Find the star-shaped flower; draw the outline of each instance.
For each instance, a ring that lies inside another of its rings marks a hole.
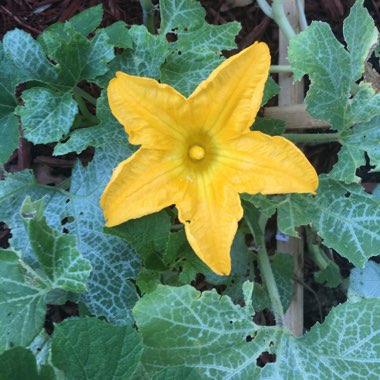
[[[299,193],[314,192],[318,185],[318,178],[314,169],[299,149],[292,143],[280,136],[271,137],[260,132],[252,132],[250,128],[260,107],[270,63],[270,55],[267,45],[263,43],[257,43],[226,60],[186,98],[173,88],[149,78],[138,77],[119,72],[108,86],[108,99],[113,114],[124,127],[132,144],[141,145],[138,151],[117,166],[101,198],[101,203],[108,226],[114,226],[129,220],[153,213],[173,204],[177,206],[179,220],[184,224],[188,241],[198,256],[217,274],[228,275],[231,268],[230,249],[239,221],[243,215],[239,193],[251,193],[273,194],[295,192]]]

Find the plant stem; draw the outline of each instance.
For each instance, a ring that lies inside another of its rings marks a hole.
[[[155,34],[154,17],[154,6],[151,1],[152,0],[140,0],[140,4],[142,9],[143,15],[143,23],[151,34]]]
[[[304,31],[308,26],[305,13],[303,4],[301,0],[296,0],[297,9],[299,18],[299,23],[302,31]]]
[[[272,5],[272,12],[274,21],[277,23],[280,29],[286,38],[289,40],[296,35],[288,19],[285,14],[283,6],[282,0],[273,0]]]
[[[95,115],[91,114],[86,105],[85,104],[85,103],[81,96],[75,91],[74,92],[74,97],[78,104],[80,111],[82,114],[84,118],[93,123],[97,124],[99,121]]]
[[[88,93],[82,89],[78,87],[75,87],[74,92],[75,93],[76,93],[83,98],[87,100],[87,101],[95,106],[96,106],[97,102],[97,99],[92,96]]]
[[[242,202],[244,209],[244,218],[253,236],[258,249],[257,258],[261,275],[267,289],[272,306],[272,308],[276,321],[277,325],[284,325],[284,313],[278,289],[272,270],[266,248],[264,235],[268,217],[260,213],[258,209],[251,203],[243,200]]]
[[[292,69],[290,65],[271,65],[270,68],[270,73],[292,73]]]
[[[266,0],[257,0],[257,2],[263,12],[266,15],[271,18],[273,18],[272,9],[270,5],[268,4]]]
[[[259,242],[255,242],[259,245],[258,254],[258,261],[260,272],[265,283],[269,296],[272,305],[273,311],[277,324],[282,326],[284,323],[284,313],[279,293],[273,273],[267,252],[263,234]]]
[[[319,143],[336,142],[340,142],[340,133],[315,133],[301,134],[303,133],[295,134],[291,133],[289,134],[285,134],[282,136],[293,142],[306,143]]]

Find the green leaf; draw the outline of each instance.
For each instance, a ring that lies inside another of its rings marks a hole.
[[[71,93],[62,93],[44,88],[37,87],[24,91],[22,95],[25,105],[22,107],[18,107],[17,113],[21,118],[24,133],[24,137],[35,144],[45,144],[58,141],[68,133],[78,111],[77,103],[73,99]]]
[[[269,197],[264,195],[259,194],[257,195],[246,196],[245,199],[256,206],[263,213],[268,217],[272,216],[277,210],[278,214],[278,227],[281,232],[286,235],[298,237],[298,234],[295,228],[300,225],[305,225],[310,223],[310,215],[304,211],[309,203],[309,196],[302,194],[289,194],[278,196]]]
[[[122,48],[127,49],[132,48],[133,44],[132,40],[127,24],[123,21],[118,21],[103,29],[107,34],[109,39],[109,43],[118,48]]]
[[[363,267],[366,262],[370,257],[379,253],[380,239],[380,203],[373,197],[365,192],[360,185],[353,184],[349,185],[336,181],[325,176],[321,176],[318,191],[318,196],[314,199],[306,213],[311,213],[312,223],[320,236],[324,239],[323,243],[328,247],[335,249],[338,253],[350,260],[355,266]]]
[[[259,131],[272,136],[281,135],[282,135],[285,129],[286,125],[286,124],[283,120],[273,119],[265,117],[257,117],[252,127],[253,132],[254,131]]]
[[[303,32],[291,39],[288,54],[290,64],[291,63],[295,79],[299,80],[306,74],[310,76],[311,84],[305,100],[308,112],[317,119],[323,119],[330,123],[333,129],[340,130],[344,129],[347,121],[346,110],[350,93],[350,71],[346,68],[350,68],[350,55],[338,41],[333,34],[328,24],[320,22],[314,22]]]
[[[266,364],[257,378],[262,379],[299,379],[303,380],[316,379],[326,379],[337,380],[344,379],[357,380],[376,379],[378,374],[378,367],[380,347],[378,328],[380,321],[380,302],[376,300],[367,300],[357,303],[346,303],[338,306],[332,310],[322,325],[316,324],[308,333],[299,339],[285,332],[279,336],[277,342],[274,342],[274,349],[276,356],[276,362]]]
[[[102,77],[97,80],[97,83],[102,87],[107,87],[110,80],[114,77],[116,72],[119,71],[125,72],[132,75],[157,79],[159,78],[159,68],[165,60],[168,54],[168,43],[165,36],[157,35],[153,35],[148,32],[145,26],[141,25],[134,25],[128,30],[133,42],[132,50],[131,48],[118,55],[109,65],[110,70]]]
[[[169,216],[166,211],[162,211],[144,217],[132,220],[112,228],[105,228],[105,232],[111,235],[117,236],[126,240],[135,251],[141,258],[146,259],[150,256],[156,254],[162,255],[166,252],[168,244],[171,225]]]
[[[91,266],[88,260],[84,259],[76,248],[76,238],[67,234],[61,234],[49,227],[44,216],[44,204],[43,200],[38,201],[33,203],[29,197],[27,197],[22,207],[21,213],[26,229],[28,233],[32,248],[37,256],[42,269],[52,283],[52,288],[58,288],[74,292],[84,292],[86,289],[86,283],[91,271]]]
[[[87,37],[89,33],[93,32],[101,23],[103,14],[102,5],[100,4],[96,6],[88,8],[74,16],[64,23],[56,22],[48,27],[39,35],[37,39],[44,48],[46,53],[49,55],[59,48],[54,42],[52,31],[57,36],[59,36],[61,41],[65,41],[69,36],[66,31],[67,26],[84,37]]]
[[[19,136],[18,129],[18,125],[19,123],[17,117],[13,114],[13,110],[5,116],[0,115],[0,136],[2,136],[0,143],[0,164],[5,163],[14,150],[18,147]]]
[[[3,52],[3,46],[0,42],[0,136],[2,136],[0,143],[0,164],[5,163],[14,150],[17,148],[19,139],[18,126],[18,119],[14,114],[14,110],[17,105],[15,96],[16,78],[14,75],[12,65]]]
[[[86,9],[69,19],[70,24],[76,31],[84,36],[86,36],[97,28],[100,24],[102,20],[103,14],[102,3],[97,5]]]
[[[341,255],[345,257],[357,266],[362,267],[370,257],[379,253],[380,235],[380,204],[378,200],[365,192],[359,184],[348,184],[332,179],[325,175],[320,175],[319,186],[317,190],[317,196],[298,194],[293,194],[277,197],[269,198],[262,196],[252,196],[248,198],[266,214],[272,214],[277,207],[278,211],[278,224],[281,232],[291,235],[297,226],[311,224],[323,239],[323,244],[334,249]]]
[[[160,0],[160,13],[161,17],[160,34],[164,35],[171,32],[178,32],[178,33],[195,30],[199,28],[204,24],[204,20],[206,13],[204,9],[197,0],[180,1],[164,0]]]
[[[368,261],[366,265],[363,269],[357,268],[353,268],[350,275],[349,284],[347,295],[350,301],[357,301],[363,299],[377,298],[378,300],[380,297],[380,264],[373,261]]]
[[[181,366],[177,366],[179,367],[170,367],[163,370],[153,376],[152,380],[179,380],[177,379],[186,380],[206,380],[206,378],[205,377],[201,377],[199,371],[193,368]]]
[[[59,143],[54,147],[54,155],[63,155],[72,152],[80,153],[89,146],[95,147],[99,147],[112,141],[118,142],[116,141],[123,142],[128,146],[127,135],[123,128],[112,114],[108,103],[106,91],[102,91],[101,96],[97,99],[96,116],[101,121],[97,125],[90,127],[77,129],[71,132],[67,141]]]
[[[80,296],[92,314],[99,316],[106,316],[108,320],[114,323],[124,324],[131,322],[131,309],[138,298],[134,284],[129,279],[135,279],[140,262],[135,253],[126,242],[115,236],[107,235],[103,233],[104,222],[103,213],[99,205],[100,196],[118,162],[128,157],[131,153],[125,143],[117,144],[110,142],[97,150],[92,161],[85,169],[79,162],[74,166],[70,190],[65,192],[62,188],[42,186],[36,183],[33,175],[29,172],[23,172],[8,176],[5,181],[0,182],[0,215],[12,230],[12,243],[15,248],[30,251],[20,215],[15,214],[14,210],[20,209],[22,203],[27,195],[34,199],[46,198],[46,217],[48,225],[55,227],[61,225],[68,233],[77,236],[77,248],[85,258],[89,260],[93,268],[87,284],[88,291]],[[29,253],[28,262],[33,262],[33,255]]]
[[[110,325],[104,321],[99,320],[95,318],[75,318],[63,322],[55,327],[52,348],[52,361],[55,366],[63,371],[67,380],[89,379],[93,380],[116,379],[131,379],[138,366],[142,353],[143,348],[142,339],[135,330],[127,326],[120,327]]]
[[[152,373],[166,367],[186,366],[193,368],[199,372],[200,376],[212,378],[251,378],[243,375],[253,374],[248,368],[256,365],[256,358],[264,351],[268,350],[269,345],[275,331],[270,329],[258,334],[254,340],[248,343],[246,339],[258,331],[258,327],[252,321],[253,310],[251,306],[241,307],[232,303],[228,296],[219,296],[214,290],[201,293],[190,286],[175,288],[160,285],[155,291],[144,296],[136,305],[133,312],[139,329],[144,339],[143,365]]]
[[[4,250],[0,249],[0,318],[1,322],[0,327],[0,352],[14,346],[25,346],[29,344],[39,332],[43,326],[45,317],[45,307],[44,296],[49,289],[46,283],[43,282],[41,278],[29,271],[25,271],[20,262],[17,254],[10,250]]]
[[[135,306],[134,313],[138,327],[144,339],[143,365],[150,373],[151,377],[167,368],[182,366],[193,368],[201,377],[221,379],[318,379],[341,379],[341,373],[349,374],[348,379],[363,379],[376,378],[380,348],[377,330],[380,320],[380,302],[376,300],[366,300],[355,304],[347,303],[333,309],[322,325],[317,324],[304,337],[296,338],[284,328],[259,326],[252,322],[253,309],[250,305],[242,307],[233,304],[227,296],[220,297],[214,290],[201,293],[189,286],[174,288],[160,285],[154,292],[144,296]],[[264,352],[276,354],[276,362],[266,364],[264,368],[257,367],[256,360]]]
[[[160,78],[162,82],[169,84],[175,88],[185,96],[189,96],[195,89],[201,81],[206,79],[209,75],[224,59],[221,55],[221,50],[229,50],[235,48],[236,44],[234,40],[240,29],[240,25],[235,22],[219,25],[210,25],[205,22],[201,27],[193,31],[190,27],[188,31],[178,35],[178,40],[170,45],[170,54],[160,69],[161,73]]]
[[[22,380],[26,379],[31,380],[55,380],[54,372],[51,367],[45,365],[38,369],[35,358],[31,351],[21,347],[16,347],[0,355],[0,380]]]
[[[355,81],[359,79],[364,71],[364,63],[368,57],[371,50],[377,43],[378,36],[378,32],[373,19],[369,14],[367,9],[363,6],[364,0],[357,0],[351,9],[348,17],[344,20],[343,29],[344,38],[347,44],[347,48],[351,54],[350,55],[351,80]]]
[[[18,79],[18,83],[35,80],[37,81],[49,83],[54,83],[57,77],[57,71],[55,66],[49,62],[38,42],[33,39],[28,33],[18,29],[14,29],[5,35],[3,41],[3,47],[5,55],[10,59],[16,71],[14,74]]]
[[[355,123],[351,119],[348,111],[351,83],[359,79],[364,71],[364,63],[370,52],[371,47],[376,43],[378,33],[373,21],[363,4],[363,0],[358,0],[351,10],[349,17],[345,20],[343,30],[348,50],[347,52],[334,36],[328,24],[320,22],[314,22],[303,32],[291,40],[289,51],[289,61],[292,66],[295,78],[299,80],[303,75],[308,74],[312,83],[308,92],[305,102],[308,106],[309,113],[316,118],[328,121],[334,129],[340,131]]]
[[[264,92],[261,105],[262,107],[265,106],[268,101],[279,93],[281,88],[280,87],[273,79],[269,76],[265,84],[264,91]]]
[[[365,152],[370,159],[370,164],[376,167],[372,171],[380,171],[380,130],[379,126],[380,120],[380,116],[376,116],[380,111],[380,94],[376,94],[372,99],[377,99],[375,108],[371,109],[371,101],[369,98],[367,103],[368,114],[372,114],[373,119],[368,122],[361,123],[350,129],[343,131],[340,140],[344,144],[339,154],[339,159],[329,174],[332,178],[343,181],[347,183],[354,182],[359,182],[360,178],[356,176],[356,169],[361,166],[366,164]],[[370,91],[373,92],[372,88]]]
[[[114,57],[114,47],[109,43],[109,39],[107,34],[104,30],[97,32],[95,36],[90,40],[73,30],[69,24],[65,24],[65,31],[68,36],[65,40],[61,40],[60,36],[54,32],[49,32],[50,36],[57,48],[50,54],[51,58],[55,60],[59,66],[60,70],[58,81],[59,85],[66,87],[73,87],[82,80],[94,81],[98,77],[104,74],[108,71],[107,63],[111,61]]]

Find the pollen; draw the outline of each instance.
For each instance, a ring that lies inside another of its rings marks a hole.
[[[203,147],[199,145],[194,145],[192,146],[191,146],[188,153],[190,158],[194,160],[201,160],[203,159],[205,155],[205,151]]]

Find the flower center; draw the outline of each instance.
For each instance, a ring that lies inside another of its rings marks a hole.
[[[205,151],[203,147],[199,145],[194,145],[192,146],[191,146],[188,152],[190,158],[194,160],[201,160],[203,159],[205,155]]]

